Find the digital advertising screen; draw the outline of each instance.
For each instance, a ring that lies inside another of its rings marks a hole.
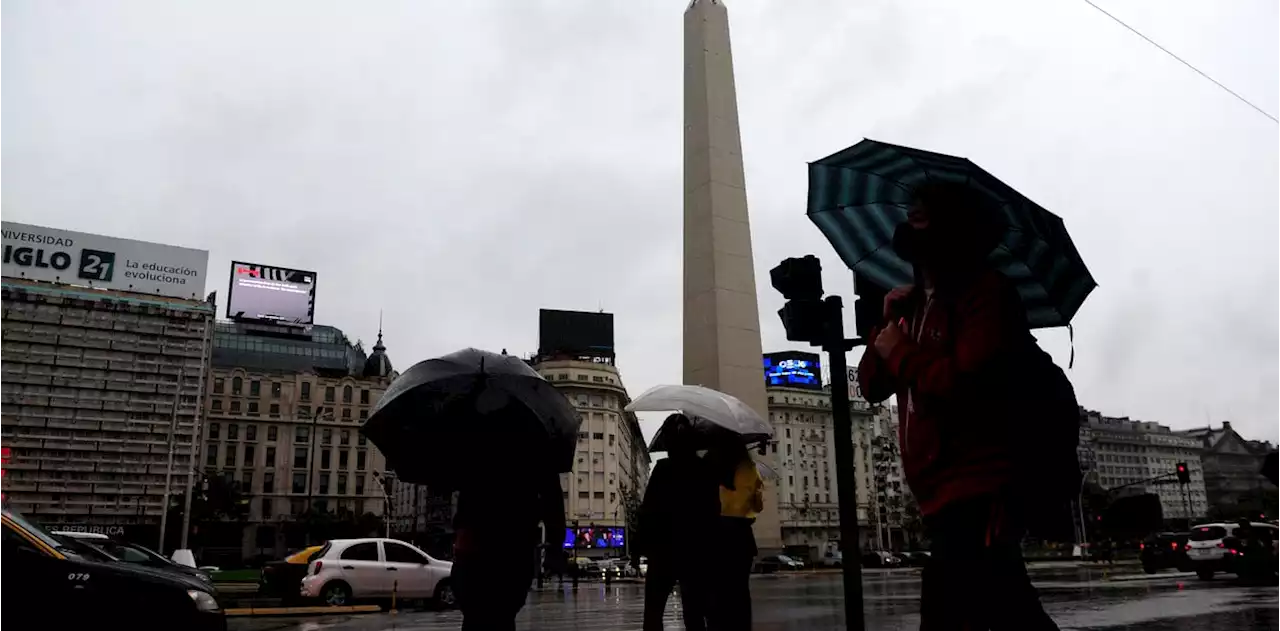
[[[614,548],[620,549],[625,547],[626,542],[625,527],[580,527],[576,529],[572,527],[566,527],[565,536],[563,543],[563,548],[591,549]]]
[[[793,387],[817,390],[822,389],[821,365],[819,356],[811,353],[798,352],[766,353],[763,358],[764,375],[767,386]]]
[[[550,355],[558,353],[612,356],[614,352],[614,317],[612,313],[568,311],[541,309],[539,315],[539,348],[541,353]]]
[[[244,320],[268,322],[287,325],[306,326],[313,325],[316,276],[313,272],[239,262],[233,262],[228,296],[227,317],[234,320]]]

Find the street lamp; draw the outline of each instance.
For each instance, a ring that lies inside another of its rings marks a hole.
[[[389,539],[391,531],[391,520],[390,509],[392,500],[390,496],[392,488],[396,479],[394,472],[383,473],[375,470],[373,474],[374,479],[379,483],[384,499],[384,505],[383,516],[385,528],[385,537]]]

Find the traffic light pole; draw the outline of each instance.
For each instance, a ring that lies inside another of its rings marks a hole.
[[[865,343],[861,340],[846,340],[844,336],[842,300],[839,296],[834,295],[824,298],[825,340],[821,347],[829,354],[828,363],[832,377],[831,393],[840,525],[840,543],[846,628],[852,631],[863,631],[865,627],[863,604],[860,549],[858,535],[858,521],[853,436],[849,393],[846,383],[836,383],[838,378],[842,382],[847,374],[847,351]]]

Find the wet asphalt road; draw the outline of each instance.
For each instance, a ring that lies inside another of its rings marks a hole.
[[[1063,629],[1130,629],[1150,631],[1230,631],[1278,630],[1276,586],[1245,587],[1223,577],[1211,582],[1174,576],[1128,581],[1103,581],[1102,570],[1066,568],[1033,572],[1047,610]],[[640,629],[642,585],[582,585],[575,594],[570,587],[533,591],[518,621],[519,629],[542,630],[578,629],[585,630]],[[839,574],[793,574],[756,577],[752,584],[755,630],[772,631],[844,629]],[[304,618],[234,618],[229,621],[230,631],[432,631],[458,628],[461,616],[457,612],[403,611],[398,613]],[[865,575],[863,579],[868,630],[913,631],[919,627],[919,576],[914,570],[902,570]],[[681,629],[675,597],[667,608],[668,629]],[[1134,571],[1115,569],[1112,576]]]

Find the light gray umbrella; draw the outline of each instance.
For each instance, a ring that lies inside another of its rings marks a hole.
[[[722,429],[741,436],[747,444],[767,440],[773,436],[773,430],[769,423],[754,410],[737,398],[721,392],[700,386],[672,385],[660,385],[649,389],[634,400],[626,407],[626,411],[679,412],[690,418],[695,429]],[[660,432],[655,436],[651,450],[660,451]]]

